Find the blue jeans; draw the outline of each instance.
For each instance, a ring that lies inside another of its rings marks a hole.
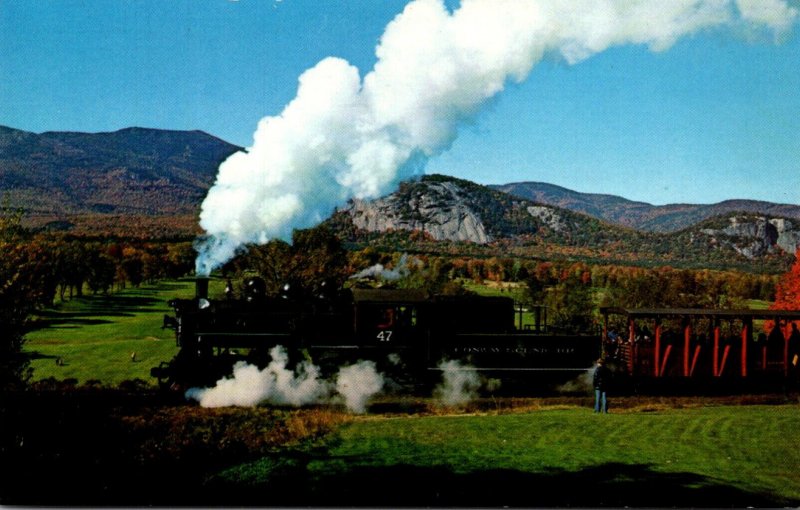
[[[594,412],[598,413],[602,410],[603,414],[608,412],[607,403],[607,394],[605,390],[595,389],[595,401]]]

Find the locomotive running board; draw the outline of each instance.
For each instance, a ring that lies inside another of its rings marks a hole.
[[[236,332],[198,332],[193,335],[199,337],[207,336],[208,337],[220,336],[229,337],[283,337],[288,338],[292,335],[288,333],[258,333]]]
[[[452,368],[428,367],[427,370],[432,371],[511,371],[557,371],[562,372],[566,371],[585,372],[592,367],[582,368],[515,368],[505,367],[501,368],[491,367],[487,368],[481,367],[458,367]]]
[[[266,342],[268,345],[281,343],[291,340],[291,335],[284,333],[242,333],[220,332],[202,332],[194,334],[197,338],[206,341],[213,347],[234,348],[258,348],[263,347]]]

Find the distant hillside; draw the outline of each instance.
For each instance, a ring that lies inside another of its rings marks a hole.
[[[124,215],[194,215],[213,181],[220,163],[240,148],[200,131],[173,131],[137,128],[129,128],[109,133],[50,132],[37,134],[0,126],[0,190],[11,207],[22,207],[29,216],[64,218],[75,215],[107,214]]]
[[[428,251],[468,252],[473,254],[538,257],[564,257],[606,261],[666,264],[700,267],[783,267],[800,243],[800,221],[752,214],[732,213],[674,233],[646,232],[611,224],[584,214],[527,200],[464,180],[438,175],[429,175],[416,182],[404,182],[396,192],[372,201],[355,200],[334,215],[329,224],[350,242],[382,245],[399,244],[404,248]]]
[[[484,244],[500,239],[534,237],[562,243],[583,243],[593,239],[597,242],[640,235],[632,230],[606,224],[594,218],[556,207],[544,206],[468,181],[441,175],[426,175],[419,181],[402,183],[397,191],[379,199],[369,201],[355,200],[344,210],[350,217],[355,227],[368,232],[380,232],[392,230],[420,231],[435,240],[463,241]]]
[[[698,204],[672,204],[661,206],[655,206],[647,203],[628,200],[618,196],[601,194],[581,193],[551,184],[535,182],[520,182],[501,185],[493,185],[491,188],[539,203],[556,206],[583,213],[616,224],[650,232],[674,232],[691,226],[713,217],[738,212],[756,213],[769,216],[800,219],[800,206],[750,200],[729,200],[715,204],[706,205]]]

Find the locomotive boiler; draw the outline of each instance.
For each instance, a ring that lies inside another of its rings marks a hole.
[[[229,282],[223,299],[211,299],[208,294],[208,279],[197,278],[195,298],[170,300],[175,316],[165,316],[163,326],[174,329],[179,350],[174,359],[150,370],[163,386],[179,390],[191,387],[212,385],[219,379],[231,373],[233,365],[240,360],[263,367],[270,361],[270,350],[277,346],[285,348],[293,362],[309,360],[329,374],[344,364],[365,360],[373,361],[379,370],[400,384],[417,385],[438,379],[441,362],[459,360],[463,370],[477,370],[489,377],[507,379],[520,376],[571,379],[590,368],[601,352],[601,335],[553,334],[516,329],[514,300],[504,297],[430,295],[420,290],[359,288],[347,289],[319,289],[310,296],[297,297],[288,286],[279,295],[268,295],[264,281],[257,277],[245,280],[243,291],[237,296]]]

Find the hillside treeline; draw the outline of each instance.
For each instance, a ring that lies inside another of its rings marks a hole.
[[[427,286],[434,292],[450,280],[463,279],[479,283],[487,281],[524,283],[533,288],[545,288],[574,281],[576,285],[584,285],[605,291],[604,306],[647,307],[694,307],[727,308],[740,305],[747,300],[770,300],[774,298],[777,276],[734,271],[680,269],[668,266],[653,268],[617,265],[596,265],[583,262],[530,260],[507,257],[480,258],[413,255],[410,264],[406,256],[404,272],[421,287]],[[351,254],[350,263],[356,271],[377,264],[394,269],[403,264],[403,254],[399,252],[386,253],[367,248]]]
[[[57,296],[62,300],[67,298],[80,297],[87,290],[93,293],[105,293],[114,288],[121,289],[129,285],[138,286],[142,283],[152,283],[165,278],[178,278],[193,271],[195,254],[190,242],[173,243],[157,243],[130,241],[93,241],[58,239],[50,239],[45,241],[34,241],[40,243],[52,259],[52,265],[48,280],[47,294],[52,300]]]
[[[122,289],[129,285],[138,286],[144,282],[151,283],[167,278],[178,278],[193,271],[195,254],[190,243],[154,243],[123,241],[89,241],[77,239],[55,238],[46,239],[34,237],[17,244],[16,249],[39,261],[38,275],[40,302],[51,306],[57,297],[61,300],[82,297],[85,292],[106,293],[114,289]]]
[[[777,276],[730,271],[677,269],[671,267],[647,268],[613,265],[592,265],[582,262],[524,260],[516,258],[452,258],[435,256],[380,253],[368,248],[351,254],[350,260],[355,268],[364,268],[378,265],[389,269],[396,279],[380,282],[385,285],[409,288],[423,288],[431,292],[450,294],[467,292],[463,283],[516,282],[516,286],[507,288],[508,295],[524,306],[540,305],[546,308],[551,326],[574,332],[591,331],[599,322],[599,308],[605,306],[632,308],[712,308],[721,309],[746,308],[749,300],[774,300]]]

